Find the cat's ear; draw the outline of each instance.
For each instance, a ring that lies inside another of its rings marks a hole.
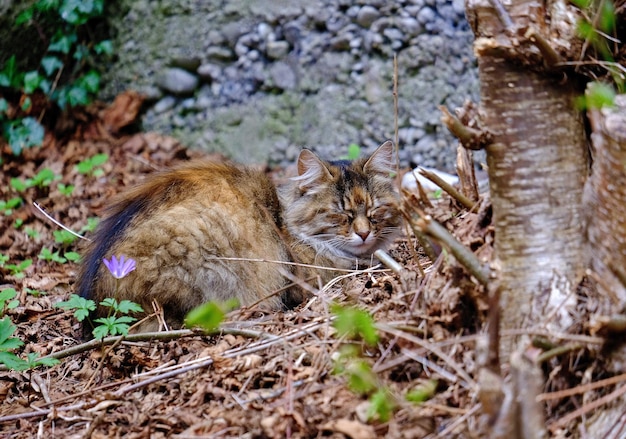
[[[395,163],[394,154],[395,150],[393,144],[390,140],[388,140],[378,147],[365,163],[363,169],[367,173],[378,173],[387,176],[395,171]]]
[[[300,183],[298,185],[300,189],[307,189],[316,186],[333,178],[323,161],[318,156],[308,149],[303,149],[298,157],[297,164],[298,175],[299,176],[292,178]]]

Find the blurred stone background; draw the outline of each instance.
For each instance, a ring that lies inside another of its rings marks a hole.
[[[463,0],[119,0],[107,2],[107,18],[116,53],[113,63],[105,68],[101,98],[111,100],[122,90],[135,89],[148,96],[148,108],[143,118],[143,128],[174,136],[188,146],[223,153],[240,162],[285,165],[293,162],[302,147],[308,147],[329,158],[338,158],[347,153],[349,143],[357,143],[368,153],[385,140],[394,138],[393,55],[397,54],[399,73],[399,133],[402,165],[421,165],[454,171],[456,142],[441,124],[439,106],[458,107],[467,99],[478,100],[478,84],[475,60],[472,54],[472,34],[465,19]]]

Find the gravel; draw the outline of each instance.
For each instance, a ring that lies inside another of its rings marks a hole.
[[[107,73],[103,98],[110,98],[124,89],[132,88],[147,94],[152,101],[143,118],[143,128],[173,135],[189,146],[226,154],[241,162],[286,165],[292,162],[302,147],[307,147],[331,158],[345,156],[349,144],[356,143],[367,153],[388,138],[394,138],[393,57],[397,55],[399,84],[398,123],[402,165],[433,167],[449,171],[454,169],[456,142],[441,124],[438,106],[458,107],[467,99],[478,100],[478,85],[475,61],[472,54],[472,34],[465,19],[462,0],[257,0],[253,2],[245,0],[189,2],[184,0],[153,2],[146,0],[122,0],[121,15],[110,20],[117,30],[117,47],[125,47]]]

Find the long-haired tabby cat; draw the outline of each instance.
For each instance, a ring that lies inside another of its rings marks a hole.
[[[169,323],[179,326],[188,311],[203,302],[236,298],[243,307],[259,302],[262,309],[277,310],[298,305],[307,295],[297,286],[285,289],[291,282],[285,276],[285,269],[304,279],[318,276],[325,282],[336,274],[331,271],[299,268],[270,261],[293,262],[339,268],[352,268],[358,260],[365,261],[377,249],[388,245],[399,229],[398,197],[389,175],[394,165],[394,146],[388,140],[369,157],[351,162],[345,161],[325,162],[308,150],[302,150],[297,162],[298,175],[278,190],[263,172],[236,165],[203,161],[190,162],[171,170],[155,174],[138,186],[124,193],[110,206],[89,247],[77,283],[77,291],[84,297],[100,301],[107,297],[132,300],[150,311],[154,300],[160,304]],[[102,260],[113,255],[130,257],[136,261],[136,269],[123,279],[116,279],[106,271]]]

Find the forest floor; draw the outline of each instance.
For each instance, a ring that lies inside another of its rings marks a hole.
[[[110,107],[96,106],[76,116],[65,126],[64,135],[47,135],[43,147],[27,149],[19,156],[9,156],[4,150],[0,187],[0,201],[20,197],[23,203],[3,215],[0,225],[0,291],[13,287],[18,293],[19,306],[3,311],[17,327],[15,335],[25,343],[18,353],[23,358],[29,353],[60,356],[60,364],[24,372],[0,370],[0,436],[10,438],[51,437],[67,438],[252,437],[350,437],[356,439],[383,437],[477,437],[483,422],[476,397],[477,363],[474,347],[489,314],[484,289],[443,251],[434,263],[422,254],[413,236],[400,237],[389,252],[416,280],[405,282],[383,266],[351,273],[342,280],[322,288],[316,297],[293,311],[262,315],[250,309],[229,313],[218,335],[181,331],[148,339],[130,338],[105,346],[82,339],[81,324],[67,311],[53,306],[72,295],[78,264],[61,259],[70,251],[81,252],[81,241],[72,242],[35,205],[66,227],[88,236],[91,223],[115,193],[140,181],[145,175],[198,155],[171,139],[151,133],[123,134],[124,127],[132,123],[140,106],[133,94],[122,95]],[[488,207],[469,212],[444,194],[427,211],[483,260],[490,260],[493,236]],[[331,301],[367,310],[376,323],[378,342],[373,345],[339,336],[334,323],[338,317],[329,310]],[[551,417],[563,416],[576,402],[546,404]],[[78,165],[99,154],[108,154],[108,160],[90,170]],[[50,169],[55,177],[36,184],[43,169]],[[32,187],[18,191],[10,180],[21,179]],[[566,382],[551,378],[552,389],[567,387]],[[585,369],[579,363],[571,373]],[[63,193],[73,184],[71,195]]]

